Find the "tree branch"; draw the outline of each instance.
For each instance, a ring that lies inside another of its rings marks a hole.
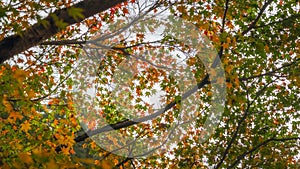
[[[77,45],[85,44],[88,42],[84,40],[71,39],[73,40],[67,40],[51,41],[46,41],[39,44],[42,45],[74,45],[79,44]]]
[[[222,23],[222,27],[221,32],[225,31],[224,30],[226,19],[227,12],[229,7],[229,0],[226,0],[224,13],[223,16]]]
[[[122,161],[115,166],[115,168],[118,168],[123,165],[127,162],[133,159],[128,157]]]
[[[243,35],[247,34],[250,30],[254,28],[257,23],[264,12],[265,10],[268,6],[269,5],[274,1],[272,0],[268,0],[263,6],[255,19],[248,27],[247,29],[242,32],[242,36]]]
[[[215,59],[212,65],[213,68],[216,67],[221,60],[220,60],[223,54],[224,49],[223,47],[223,43],[224,43],[222,40],[220,47],[220,49],[218,55]],[[226,0],[224,12],[222,22],[222,27],[220,32],[222,33],[223,32],[225,27],[226,17],[229,6],[229,0]]]
[[[247,155],[250,154],[258,149],[263,146],[266,145],[271,142],[280,142],[287,141],[296,140],[300,140],[300,137],[294,137],[290,138],[271,138],[264,141],[256,146],[250,150],[244,153],[239,156],[238,157],[234,163],[228,167],[228,169],[232,168],[241,160]]]
[[[275,69],[272,71],[261,74],[248,77],[243,77],[238,79],[241,81],[243,81],[257,78],[265,76],[273,76],[271,75],[275,76],[274,74],[279,72],[276,71],[278,71],[285,68],[292,66],[296,64],[300,61],[300,58],[297,58],[296,60],[290,63],[288,63],[282,64],[284,65],[280,67]]]
[[[53,15],[55,15],[65,23],[68,25],[72,25],[73,24],[81,21],[100,12],[102,12],[118,4],[127,1],[125,0],[101,0],[103,1],[95,0],[85,0],[76,4],[71,7],[79,8],[83,9],[83,14],[85,18],[78,19],[72,18],[74,17],[69,16],[68,11],[69,8],[64,8],[56,11],[48,16],[40,22],[33,25],[26,30],[18,34],[4,38],[0,43],[0,64],[13,57],[13,56],[25,51],[31,47],[35,46],[59,32],[61,29],[56,25],[54,20]],[[40,23],[50,23],[45,27]]]
[[[132,120],[128,120],[128,119],[123,121],[108,125],[98,129],[94,130],[87,131],[86,133],[75,138],[75,141],[78,142],[83,141],[89,137],[90,136],[91,136],[105,132],[119,129],[124,128],[137,124],[153,119],[157,117],[167,111],[171,109],[172,107],[181,102],[187,98],[205,85],[210,83],[208,79],[209,79],[209,76],[207,74],[206,77],[200,82],[191,89],[183,94],[181,98],[182,99],[176,100],[178,101],[173,101],[167,105],[163,108],[156,112],[150,115],[139,118]]]
[[[283,24],[283,22],[287,22],[291,20],[296,20],[298,18],[299,20],[300,14],[294,14],[296,15],[292,15],[286,18],[276,21],[261,25],[257,26],[254,26],[254,29],[261,28],[268,26],[271,26],[277,24]]]
[[[231,149],[232,145],[238,136],[238,133],[242,124],[246,119],[249,114],[249,112],[250,106],[255,102],[253,101],[257,99],[256,98],[260,96],[263,92],[264,91],[265,91],[268,85],[268,84],[263,87],[265,88],[263,88],[256,93],[256,97],[254,98],[252,102],[247,104],[247,107],[243,116],[239,121],[236,129],[233,134],[233,135],[226,148],[223,154],[221,159],[217,164],[215,168],[216,169],[220,168],[221,166],[228,154],[230,149]]]

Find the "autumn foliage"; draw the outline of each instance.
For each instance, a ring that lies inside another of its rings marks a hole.
[[[246,1],[230,0],[152,0],[148,1],[134,0],[106,0],[102,1],[88,0],[79,1],[65,0],[16,1],[16,0],[0,2],[0,138],[0,168],[257,168],[299,168],[300,158],[300,120],[300,36],[300,3],[292,0],[250,0]],[[216,121],[212,126],[213,130],[205,129],[208,119],[213,118],[210,110],[216,103]],[[152,20],[149,16],[164,17],[162,11],[166,11],[175,25],[170,25],[164,20]],[[224,97],[217,102],[215,93],[223,93]],[[158,33],[162,25],[166,25],[168,31]],[[192,38],[204,38],[204,42],[196,41]],[[195,54],[195,47],[203,50]],[[154,107],[152,103],[160,104],[160,108]],[[176,32],[176,28],[187,31]],[[146,99],[153,97],[152,102]],[[151,140],[146,142],[138,139]],[[89,95],[93,89],[94,95]],[[184,42],[179,39],[186,38]],[[122,139],[129,137],[134,139]]]

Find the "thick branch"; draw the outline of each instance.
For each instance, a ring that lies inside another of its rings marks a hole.
[[[122,2],[125,2],[126,0],[85,0],[78,3],[71,7],[79,8],[83,9],[83,14],[85,18],[77,19],[77,20],[72,17],[68,15],[68,8],[65,8],[58,10],[44,19],[40,22],[35,24],[28,29],[24,31],[17,35],[10,36],[3,39],[0,43],[0,64],[18,54],[30,48],[39,44],[43,41],[49,38],[59,32],[60,28],[56,25],[52,15],[55,15],[65,23],[68,25],[72,25],[73,24],[81,21],[100,12],[102,12]],[[40,23],[50,23],[45,27]]]

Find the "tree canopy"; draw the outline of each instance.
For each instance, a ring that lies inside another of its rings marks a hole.
[[[107,0],[54,0],[26,1],[11,0],[0,2],[0,101],[0,164],[1,168],[252,168],[299,168],[300,156],[300,120],[300,41],[299,37],[300,27],[300,2],[293,0],[249,0],[245,1],[235,0]]]

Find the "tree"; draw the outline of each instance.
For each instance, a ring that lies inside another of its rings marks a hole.
[[[78,168],[82,167],[91,168],[235,168],[298,168],[299,158],[299,98],[300,75],[299,2],[291,0],[237,1],[224,0],[220,1],[203,0],[159,1],[125,1],[121,0],[101,1],[88,0],[78,1],[51,1],[46,0],[38,2],[22,1],[0,2],[1,33],[0,38],[0,80],[1,102],[0,110],[1,128],[0,157],[3,168]],[[148,101],[151,96],[155,98],[155,102]],[[150,103],[159,103],[158,109]]]

